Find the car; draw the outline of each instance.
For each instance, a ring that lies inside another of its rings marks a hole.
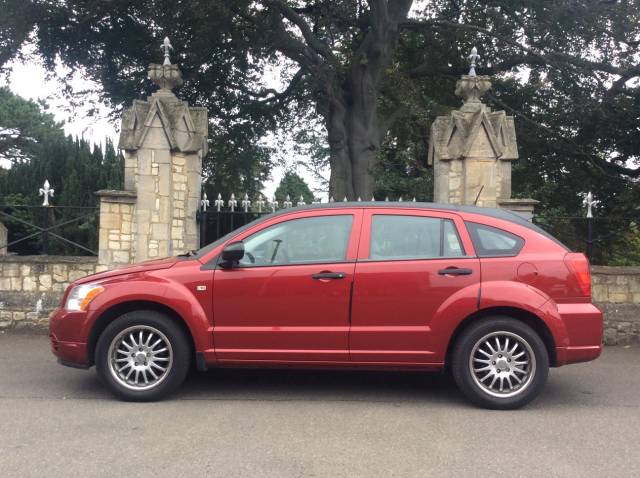
[[[156,401],[177,390],[193,364],[201,371],[214,367],[284,367],[430,371],[449,371],[462,393],[474,404],[491,409],[515,409],[528,403],[542,391],[549,368],[596,359],[602,352],[603,314],[591,301],[590,265],[586,257],[567,248],[543,230],[515,213],[499,209],[426,203],[346,202],[288,208],[259,218],[199,250],[184,255],[150,261],[89,276],[71,283],[50,320],[51,348],[61,364],[84,368],[95,365],[99,378],[119,398],[131,401]]]

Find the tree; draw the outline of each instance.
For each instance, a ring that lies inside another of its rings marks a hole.
[[[304,179],[290,169],[284,175],[275,191],[275,198],[281,203],[287,199],[287,197],[295,204],[302,199],[306,204],[310,204],[315,201],[313,194]]]
[[[13,52],[20,41],[31,41],[51,64],[58,57],[73,68],[81,69],[102,84],[104,96],[118,107],[149,91],[143,79],[146,64],[158,58],[157,45],[163,34],[170,34],[183,53],[179,59],[187,81],[180,95],[194,104],[206,104],[212,116],[212,139],[227,156],[208,158],[213,172],[239,171],[233,164],[235,153],[247,159],[264,133],[291,123],[302,112],[320,117],[326,131],[331,171],[329,188],[332,197],[370,197],[374,190],[388,190],[388,180],[378,180],[392,171],[410,178],[417,170],[390,167],[390,157],[423,154],[432,117],[459,103],[453,95],[455,79],[467,71],[466,57],[472,45],[477,44],[483,59],[477,72],[494,76],[494,90],[486,101],[517,116],[520,132],[522,159],[513,181],[537,192],[540,179],[556,184],[581,175],[587,184],[602,185],[612,177],[620,189],[636,188],[629,179],[640,177],[638,162],[640,139],[635,130],[640,107],[639,88],[640,63],[635,52],[640,43],[640,11],[632,0],[509,0],[437,0],[423,1],[401,0],[223,0],[219,1],[113,0],[108,2],[76,0],[53,2],[37,0],[24,15],[32,27],[9,33]],[[259,80],[273,65],[280,66],[288,84],[278,91],[267,87]],[[242,182],[270,167],[266,150],[261,167],[242,161]],[[560,187],[554,189],[554,202],[562,195]],[[573,190],[572,204],[579,200]],[[424,157],[414,157],[424,166]]]
[[[121,189],[123,181],[123,157],[117,154],[111,141],[107,140],[104,150],[98,145],[91,146],[87,141],[64,135],[62,124],[55,122],[50,114],[46,112],[46,104],[26,100],[2,88],[0,92],[0,131],[12,130],[16,132],[2,144],[6,159],[12,159],[9,169],[0,167],[0,204],[4,212],[11,215],[13,220],[4,216],[0,218],[9,228],[9,242],[32,234],[37,231],[19,220],[43,226],[47,213],[51,222],[68,224],[57,228],[54,232],[76,242],[95,246],[97,242],[96,214],[90,209],[98,204],[94,192],[100,189]],[[67,207],[45,211],[39,208],[32,208],[42,202],[37,193],[47,178],[55,190],[54,204]],[[36,235],[32,239],[18,243],[11,251],[24,254],[39,251],[40,236]],[[51,241],[49,253],[79,253],[78,249],[57,241]]]
[[[0,87],[0,159],[10,163],[15,163],[27,160],[31,156],[42,150],[43,142],[63,139],[64,135],[61,124],[56,122],[51,114],[46,113],[46,104],[26,101],[10,92],[7,87]]]

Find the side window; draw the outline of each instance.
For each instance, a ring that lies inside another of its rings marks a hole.
[[[393,215],[373,215],[371,229],[370,260],[426,259],[441,257],[464,256],[465,254],[455,227],[452,221],[438,218],[415,216]]]
[[[353,220],[352,215],[335,215],[296,219],[273,225],[254,234],[244,240],[245,255],[239,264],[245,267],[272,265],[287,265],[309,263],[336,262],[345,260],[347,248]]]
[[[470,222],[465,222],[468,229],[478,256],[482,257],[495,256],[514,256],[518,254],[524,245],[524,240],[518,236],[503,230],[486,225]]]

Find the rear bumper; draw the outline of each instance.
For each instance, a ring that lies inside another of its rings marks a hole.
[[[78,368],[88,368],[90,365],[87,356],[87,343],[76,340],[75,334],[71,332],[70,324],[76,323],[80,320],[84,319],[84,313],[80,312],[70,312],[62,309],[58,309],[50,316],[49,330],[49,334],[51,350],[61,364]]]
[[[587,346],[565,347],[556,347],[556,361],[558,366],[567,364],[591,361],[599,357],[602,351],[602,345],[597,345],[595,346]]]
[[[602,351],[603,331],[603,314],[596,306],[590,303],[575,303],[571,304],[557,304],[558,312],[565,328],[567,336],[565,341],[556,348],[557,365],[562,365],[590,361],[599,357]]]

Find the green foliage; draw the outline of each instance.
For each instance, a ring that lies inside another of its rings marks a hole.
[[[97,225],[95,208],[97,204],[96,191],[102,189],[121,189],[123,182],[123,159],[116,151],[111,141],[107,140],[104,149],[96,144],[93,148],[87,141],[65,136],[61,124],[54,122],[50,114],[45,112],[46,105],[35,103],[16,96],[5,89],[0,89],[0,130],[11,130],[19,140],[6,149],[14,152],[14,159],[8,169],[0,168],[0,204],[4,213],[12,215],[13,220],[3,215],[0,219],[9,228],[9,242],[28,236],[37,231],[34,227],[25,225],[21,220],[43,227],[70,221],[77,218],[81,219],[57,228],[51,232],[81,244],[90,245],[94,250],[97,243]],[[55,192],[51,203],[65,208],[47,210],[31,207],[40,205],[42,200],[38,193],[46,178]],[[42,238],[38,234],[27,240],[18,244],[11,250],[23,254],[36,252],[42,248]],[[50,238],[50,253],[66,253],[77,254],[83,252],[72,246]],[[21,154],[16,158],[15,152],[18,148]]]
[[[492,76],[493,89],[484,99],[489,106],[515,116],[520,156],[513,169],[513,196],[538,198],[543,217],[583,216],[581,192],[591,190],[600,202],[597,215],[638,219],[640,165],[638,123],[640,116],[640,64],[637,54],[640,35],[640,12],[636,1],[514,0],[465,1],[431,0],[414,3],[414,17],[400,23],[401,33],[397,45],[381,45],[395,50],[392,64],[381,72],[371,93],[379,108],[383,135],[376,170],[375,196],[431,198],[432,171],[426,165],[429,126],[434,118],[461,104],[454,94],[456,79],[469,70],[466,58],[472,46],[477,46],[481,57],[477,71]],[[57,57],[73,69],[80,69],[101,85],[100,95],[114,107],[114,115],[135,99],[148,95],[153,87],[145,78],[148,63],[161,61],[159,45],[164,34],[171,36],[186,83],[177,93],[192,104],[207,106],[211,117],[210,152],[205,162],[208,195],[259,191],[274,163],[275,153],[260,141],[267,134],[286,128],[298,141],[298,151],[312,158],[307,167],[317,176],[330,164],[326,129],[316,127],[331,106],[329,100],[337,84],[347,107],[354,104],[349,76],[365,58],[358,56],[380,6],[395,7],[404,2],[364,2],[353,0],[219,0],[114,0],[94,3],[83,0],[35,1],[9,0],[0,24],[0,65],[17,56],[20,44],[31,43],[52,68]],[[263,79],[273,66],[292,82],[278,93],[265,87]],[[274,12],[293,36],[279,44]],[[302,51],[298,61],[284,61],[280,50]],[[309,27],[305,38],[294,20]],[[619,225],[620,238],[628,232]],[[26,142],[20,148],[38,147]]]
[[[640,264],[640,222],[632,221],[629,225],[628,230],[616,237],[615,241],[610,248],[606,250],[606,254],[603,259],[602,263],[613,266],[632,266]]]
[[[281,203],[287,199],[287,197],[295,204],[302,198],[306,204],[311,204],[314,200],[313,194],[309,187],[302,177],[301,177],[292,170],[286,171],[277,188],[275,191],[275,198]]]

